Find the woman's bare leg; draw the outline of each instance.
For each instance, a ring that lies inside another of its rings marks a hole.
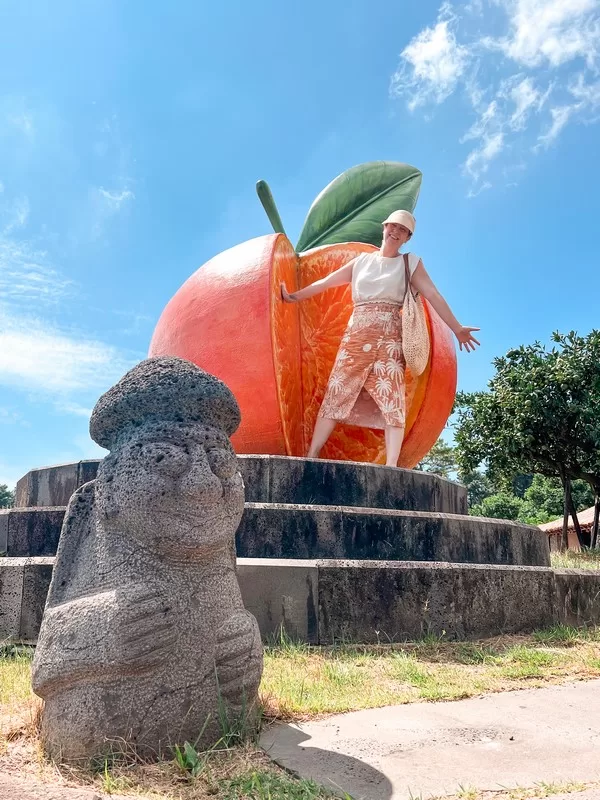
[[[385,431],[386,457],[386,466],[392,466],[397,467],[397,464],[401,450],[404,436],[404,427],[386,426]]]
[[[317,419],[313,433],[312,440],[307,455],[308,458],[318,458],[320,452],[335,428],[337,424],[336,420],[324,418],[319,416]]]

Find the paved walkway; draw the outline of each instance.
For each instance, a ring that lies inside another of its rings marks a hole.
[[[30,778],[22,778],[0,773],[0,800],[131,800],[131,796],[127,797],[120,795],[106,795],[93,790],[68,788],[60,786],[50,786]],[[144,800],[144,797],[140,796],[135,800]]]
[[[454,794],[462,787],[496,790],[506,787],[528,787],[540,782],[551,783],[600,781],[600,679],[551,687],[503,693],[460,701],[412,704],[350,713],[298,725],[276,725],[265,730],[260,744],[281,765],[333,789],[343,790],[357,800],[389,800]],[[600,800],[600,791],[596,788],[582,794],[585,800]],[[579,800],[580,794],[569,794],[570,800]]]

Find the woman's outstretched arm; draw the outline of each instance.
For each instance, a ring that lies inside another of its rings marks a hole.
[[[330,274],[295,292],[289,293],[284,283],[281,284],[281,291],[282,299],[286,302],[298,302],[320,293],[328,289],[350,283],[352,279],[352,270],[355,259],[349,262]]]
[[[457,320],[448,304],[439,292],[425,269],[421,259],[411,278],[411,285],[426,298],[441,318],[453,332],[459,343],[459,348],[468,351],[473,350],[481,343],[471,334],[475,331],[479,331],[479,328],[463,326]]]

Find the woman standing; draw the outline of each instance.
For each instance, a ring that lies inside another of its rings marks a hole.
[[[405,258],[399,252],[415,230],[415,219],[411,213],[401,210],[392,213],[383,224],[383,240],[379,251],[360,255],[329,275],[294,293],[288,293],[284,284],[280,287],[284,302],[299,302],[331,288],[351,283],[354,309],[341,342],[315,426],[307,457],[316,458],[338,423],[344,422],[365,427],[385,429],[386,466],[397,466],[405,430],[405,363],[402,351],[402,305],[406,289]],[[471,334],[480,328],[462,326],[436,288],[418,256],[408,252],[408,266],[413,290],[421,293],[456,336],[460,349],[473,350],[480,343]]]

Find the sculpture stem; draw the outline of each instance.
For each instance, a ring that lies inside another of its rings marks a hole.
[[[275,232],[285,234],[285,230],[270,189],[265,180],[259,180],[256,185],[257,194],[264,209]]]

